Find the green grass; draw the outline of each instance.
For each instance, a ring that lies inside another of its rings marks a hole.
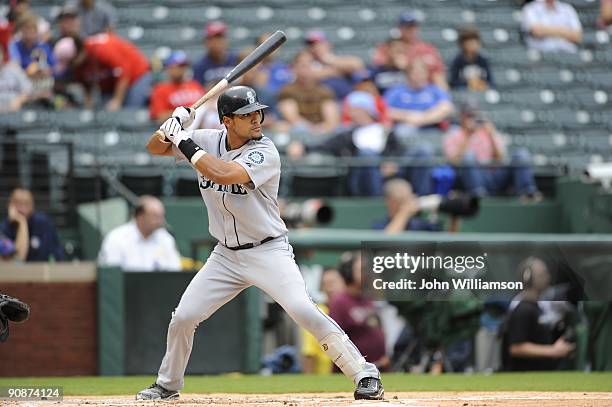
[[[554,372],[556,373],[502,373],[490,375],[480,375],[446,374],[437,376],[406,374],[384,374],[383,379],[386,392],[434,391],[557,391],[612,392],[612,372],[606,373]],[[278,375],[269,377],[250,375],[231,374],[215,376],[187,376],[184,393],[290,393],[313,392],[349,392],[353,390],[352,384],[341,375],[320,376],[310,375]],[[0,386],[14,385],[23,386],[63,386],[65,395],[81,396],[86,395],[109,395],[134,394],[154,381],[154,376],[126,376],[124,377],[57,377],[35,378],[0,378]]]

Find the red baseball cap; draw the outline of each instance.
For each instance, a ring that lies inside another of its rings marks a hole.
[[[224,35],[227,31],[228,28],[226,24],[220,21],[212,21],[207,24],[205,30],[205,37],[207,38]]]

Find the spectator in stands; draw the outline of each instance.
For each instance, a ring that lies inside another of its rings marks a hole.
[[[428,82],[435,84],[442,89],[447,90],[448,86],[446,80],[445,65],[436,47],[431,44],[425,42],[420,39],[420,31],[419,22],[417,16],[414,12],[407,11],[401,14],[398,23],[398,27],[400,35],[400,40],[405,44],[406,56],[408,61],[412,61],[418,59],[424,61],[427,71]],[[390,54],[385,54],[385,46],[380,46],[374,54],[373,63],[376,65],[382,65],[386,64]]]
[[[505,369],[515,371],[546,370],[555,370],[558,366],[560,361],[571,353],[575,347],[574,343],[569,342],[562,336],[555,338],[551,327],[544,322],[542,305],[539,301],[542,293],[550,286],[550,275],[546,264],[540,258],[530,257],[523,261],[519,268],[525,289],[518,296],[518,301],[512,303],[505,329],[503,349]]]
[[[31,14],[24,14],[18,20],[15,27],[20,39],[12,42],[10,47],[11,59],[21,64],[32,84],[32,90],[29,97],[29,102],[41,107],[51,107],[52,105],[54,80],[53,75],[55,60],[51,47],[48,43],[39,41],[38,28],[38,21],[37,17]]]
[[[92,36],[82,40],[78,37],[64,37],[57,42],[54,48],[54,52],[58,60],[60,71],[68,69],[72,80],[84,86],[88,96],[87,105],[91,107],[96,104],[92,97],[92,90],[97,87],[100,91],[102,101],[108,111],[115,111],[123,107],[144,107],[149,96],[152,83],[152,77],[148,61],[145,55],[133,44],[112,33],[105,33]]]
[[[152,119],[161,123],[169,117],[174,109],[180,106],[190,106],[200,98],[205,92],[203,87],[196,81],[186,77],[189,66],[189,62],[186,54],[182,51],[173,51],[164,62],[164,66],[167,77],[166,81],[159,83],[153,88],[150,100],[150,115]]]
[[[14,0],[9,2],[10,7],[7,16],[7,20],[13,25],[23,16],[29,14],[35,14],[33,10],[31,9],[29,0]],[[37,16],[38,41],[45,42],[49,41],[51,33],[51,26],[42,16]],[[20,34],[16,33],[15,38],[16,40],[20,39]]]
[[[386,127],[391,127],[391,121],[388,115],[388,109],[385,101],[374,82],[371,72],[367,70],[357,72],[353,76],[353,91],[362,91],[368,93],[374,97],[376,109],[378,116],[378,121]],[[341,120],[342,126],[351,126],[352,120],[350,116],[349,107],[347,102],[347,98],[345,98],[342,103],[341,110]]]
[[[407,85],[398,85],[388,90],[383,96],[389,107],[389,115],[394,122],[404,128],[410,128],[414,130],[437,126],[449,118],[453,111],[453,105],[447,92],[436,85],[428,83],[426,64],[420,60],[414,60],[406,68]]]
[[[612,0],[600,0],[600,13],[598,19],[598,26],[603,29],[610,29],[612,26]]]
[[[360,58],[349,55],[339,55],[334,53],[332,45],[327,39],[325,33],[321,31],[315,30],[307,33],[305,37],[306,48],[310,53],[314,61],[313,65],[317,76],[321,83],[327,86],[334,91],[336,98],[340,100],[347,96],[352,91],[352,84],[350,80],[350,76],[366,68]]]
[[[153,196],[141,196],[134,212],[134,217],[131,221],[112,230],[104,239],[98,257],[98,263],[102,266],[119,267],[125,271],[181,271],[180,255],[177,250],[174,237],[165,228],[165,210],[161,201]]]
[[[484,196],[501,192],[512,186],[515,192],[525,199],[541,200],[541,195],[536,187],[531,166],[531,158],[529,152],[525,149],[518,149],[513,152],[509,166],[493,168],[488,168],[487,164],[502,164],[506,158],[506,148],[493,123],[485,119],[480,112],[477,103],[468,100],[461,108],[460,115],[460,126],[452,130],[444,137],[443,144],[444,155],[449,162],[455,165],[462,165],[459,174],[465,188],[471,193],[477,196]]]
[[[473,91],[483,91],[490,87],[493,87],[493,79],[488,59],[480,53],[481,44],[479,30],[473,26],[460,31],[458,39],[459,51],[451,66],[449,82],[452,89],[462,88],[466,88]]]
[[[342,255],[338,269],[346,285],[346,290],[338,294],[331,300],[329,310],[331,316],[351,339],[355,345],[364,356],[368,362],[373,363],[381,370],[386,370],[389,366],[390,361],[386,354],[385,345],[385,338],[377,308],[373,301],[365,297],[362,290],[361,277],[361,256],[359,252],[347,252]]]
[[[420,211],[420,207],[417,196],[413,192],[410,183],[400,178],[395,178],[388,181],[384,184],[384,200],[387,211],[387,218],[374,224],[373,228],[377,230],[382,230],[388,234],[394,234],[401,233],[405,231],[441,231],[440,225],[436,223],[428,221],[418,216]]]
[[[20,64],[23,69],[27,71],[32,64],[45,65],[48,67],[53,68],[55,61],[51,47],[48,43],[40,40],[38,29],[38,17],[32,14],[24,14],[16,21],[14,31],[16,36],[9,45],[9,49],[10,59]]]
[[[380,93],[383,94],[391,88],[406,83],[406,77],[405,73],[408,63],[407,50],[407,45],[401,39],[392,37],[379,46],[382,53],[386,56],[381,63],[375,64],[370,68],[373,80]]]
[[[305,330],[302,330],[302,346],[301,350],[302,356],[302,367],[303,373],[312,374],[327,374],[331,373],[333,364],[321,347],[317,339],[311,334]],[[329,304],[335,297],[346,289],[345,284],[337,269],[331,268],[322,270],[320,287],[326,298],[326,303],[317,305],[320,310],[326,314],[329,314]]]
[[[80,22],[80,35],[84,38],[98,34],[112,31],[116,27],[117,23],[116,11],[110,3],[104,0],[73,0],[67,2],[67,6],[71,7],[77,10]]]
[[[60,11],[56,17],[56,23],[58,31],[58,39],[68,36],[79,36],[81,28],[81,22],[78,11],[76,8],[69,6],[64,6]]]
[[[276,53],[272,53],[262,61],[257,70],[257,77],[254,82],[260,90],[264,88],[267,94],[277,95],[282,87],[290,83],[293,79],[293,74],[290,67],[285,63],[276,59],[275,57]],[[272,33],[267,32],[258,37],[255,45],[258,46],[262,44]],[[257,95],[261,94],[258,90]]]
[[[205,44],[207,52],[193,67],[194,77],[199,83],[206,87],[211,83],[219,80],[226,76],[229,72],[238,62],[238,55],[229,50],[228,43],[226,36],[227,32],[227,27],[223,22],[217,21],[212,21],[207,24],[205,31]]]
[[[389,155],[401,155],[402,148],[381,122],[381,118],[377,106],[375,97],[370,93],[363,91],[353,91],[345,98],[345,104],[350,121],[348,130],[340,133],[323,143],[318,149],[339,156],[365,157],[380,158]],[[382,195],[383,176],[377,164],[370,166],[360,166],[351,169],[349,184],[350,194],[357,196],[378,196]]]
[[[0,225],[0,232],[16,243],[16,247],[19,248],[18,256],[28,262],[39,261],[60,261],[64,260],[64,251],[53,223],[49,217],[41,212],[35,211],[33,194],[25,188],[16,188],[11,193],[8,204],[8,216]],[[24,241],[28,242],[27,248],[24,248]]]
[[[522,29],[526,35],[527,46],[532,49],[545,52],[566,52],[575,53],[577,50],[577,45],[581,43],[582,39],[582,27],[578,16],[572,5],[556,0],[538,0],[525,5],[522,11]]]
[[[32,85],[26,74],[18,64],[11,61],[7,61],[0,52],[0,112],[13,111],[19,111],[28,100],[32,89]]]
[[[415,163],[410,170],[410,179],[415,193],[419,195],[427,195],[433,193],[433,186],[431,181],[433,168],[428,161],[434,157],[434,146],[437,137],[441,137],[440,131],[447,126],[447,120],[453,112],[453,106],[448,93],[436,85],[428,83],[426,65],[420,60],[414,60],[408,65],[406,70],[407,84],[394,86],[383,95],[389,109],[389,116],[395,124],[394,132],[398,139],[409,149],[408,155],[414,159]]]
[[[336,130],[339,124],[339,108],[332,90],[324,85],[318,83],[311,54],[305,50],[301,50],[293,59],[292,67],[295,77],[294,82],[281,88],[278,97],[279,101],[277,107],[281,117],[285,122],[280,124],[280,128],[284,128],[283,130],[312,135],[326,135]]]
[[[2,16],[0,16],[0,53],[3,60],[9,60],[9,53],[8,49],[13,29],[12,23]]]

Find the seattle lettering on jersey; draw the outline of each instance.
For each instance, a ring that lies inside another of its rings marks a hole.
[[[201,176],[200,179],[199,187],[204,190],[209,189],[216,192],[229,193],[236,195],[247,195],[248,193],[246,189],[240,184],[222,185],[217,184],[203,176]]]

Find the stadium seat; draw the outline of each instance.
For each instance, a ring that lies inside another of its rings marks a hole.
[[[291,180],[291,196],[336,196],[345,195],[346,189],[346,172],[331,168],[327,169],[319,168],[315,168],[305,169],[305,168],[293,173]]]

